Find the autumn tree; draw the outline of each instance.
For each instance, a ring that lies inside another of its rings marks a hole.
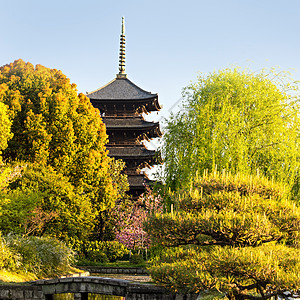
[[[269,181],[261,176],[256,176],[215,172],[203,174],[203,177],[195,179],[189,189],[183,189],[173,194],[173,202],[172,209],[168,212],[160,213],[150,216],[146,228],[154,244],[166,248],[153,262],[150,271],[152,277],[156,282],[165,286],[174,292],[189,293],[207,292],[212,293],[219,292],[230,299],[244,299],[261,300],[298,294],[300,287],[300,207],[288,198],[288,190],[284,185]]]
[[[270,178],[289,183],[292,187],[297,188],[299,165],[299,119],[298,86],[283,73],[278,73],[274,71],[254,73],[236,68],[223,70],[206,75],[200,75],[197,81],[183,90],[183,110],[167,119],[162,151],[164,162],[164,177],[166,184],[174,190],[189,183],[189,181],[195,177],[197,172],[201,174],[205,169],[212,170],[216,167],[220,170],[225,169],[235,172],[255,174],[258,168],[261,173]]]
[[[8,114],[8,107],[4,104],[0,102],[0,129],[1,127],[0,134],[0,164],[2,160],[1,157],[2,151],[7,148],[7,144],[9,139],[12,137],[11,128],[11,121]],[[0,92],[1,94],[1,90]]]
[[[78,95],[75,84],[71,84],[69,79],[60,71],[55,69],[50,69],[40,65],[34,66],[21,60],[13,62],[0,68],[0,107],[8,107],[8,114],[11,121],[11,134],[7,143],[3,147],[3,158],[7,161],[26,161],[53,170],[53,176],[61,176],[61,182],[68,186],[67,180],[74,187],[77,195],[84,195],[85,201],[89,201],[92,206],[98,213],[114,206],[116,201],[128,186],[125,175],[120,174],[123,164],[118,164],[108,157],[105,145],[107,141],[106,129],[98,110],[92,106],[89,99],[83,94]]]

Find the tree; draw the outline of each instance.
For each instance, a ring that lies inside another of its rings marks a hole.
[[[135,250],[141,250],[149,248],[150,244],[149,235],[145,231],[143,226],[146,219],[148,215],[160,212],[163,210],[162,198],[158,195],[153,192],[148,186],[146,192],[141,195],[138,200],[134,202],[130,201],[124,205],[127,207],[123,207],[123,203],[117,205],[115,210],[112,215],[117,221],[116,228],[116,240],[125,245],[128,249]]]
[[[300,288],[300,209],[295,202],[288,199],[288,189],[282,184],[271,182],[262,177],[247,175],[214,172],[210,174],[206,173],[202,178],[196,179],[189,190],[183,189],[172,196],[174,201],[171,211],[150,216],[146,228],[153,242],[166,248],[153,262],[150,271],[152,278],[157,282],[176,292],[179,291],[185,293],[192,292],[196,293],[205,291],[210,292],[219,291],[231,299],[266,299],[279,296],[283,298],[289,293],[297,294]]]
[[[126,182],[126,176],[120,174],[124,165],[118,164],[108,157],[105,145],[107,141],[106,129],[98,110],[92,106],[89,99],[83,94],[77,94],[76,85],[70,83],[70,81],[61,71],[44,67],[40,65],[34,66],[21,60],[13,62],[0,68],[0,106],[7,105],[10,119],[12,120],[11,131],[13,135],[3,147],[3,158],[8,161],[20,161],[33,163],[49,171],[48,178],[51,182],[54,177],[62,182],[57,184],[65,185],[65,189],[76,189],[76,196],[72,196],[72,201],[79,202],[84,198],[84,202],[89,201],[94,209],[99,212],[113,207],[116,201],[127,187]],[[68,206],[73,204],[68,202]]]
[[[27,165],[11,167],[3,167],[2,171],[6,171],[6,188],[0,191],[0,230],[5,234],[14,233],[26,235],[37,235],[35,236],[49,235],[64,240],[70,238],[84,240],[90,236],[95,224],[96,217],[98,213],[87,196],[79,193],[77,189],[63,175],[56,172],[49,166],[42,166],[30,163],[25,164]]]
[[[127,205],[131,206],[131,202],[128,198],[128,196],[125,192],[129,190],[129,187],[127,179],[127,175],[119,173],[125,167],[125,163],[121,160],[116,160],[112,158],[109,169],[111,178],[117,187],[118,195],[118,199],[116,202],[116,206],[105,209],[100,211],[97,218],[98,220],[94,234],[92,239],[99,240],[106,240],[110,241],[115,239],[116,223],[119,217],[120,216],[116,213],[117,211],[122,214],[124,211],[128,209]],[[123,211],[120,211],[119,207],[122,207]]]
[[[2,160],[1,158],[1,154],[4,149],[6,149],[8,140],[12,137],[11,128],[11,123],[12,123],[8,115],[8,107],[2,103],[0,101],[0,129],[1,127],[0,134],[0,164]],[[1,98],[1,94],[0,95]]]
[[[236,69],[227,69],[204,76],[200,75],[197,82],[190,85],[183,91],[184,106],[182,111],[170,117],[166,124],[166,131],[162,148],[162,152],[164,160],[164,174],[166,185],[174,190],[189,183],[196,175],[198,171],[200,175],[205,169],[212,170],[216,167],[221,170],[225,169],[235,172],[255,174],[258,168],[261,173],[270,178],[289,183],[296,188],[299,169],[299,120],[298,85],[290,80],[284,73],[267,72],[253,73]]]

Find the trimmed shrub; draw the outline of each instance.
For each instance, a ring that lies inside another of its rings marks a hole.
[[[145,262],[142,255],[137,253],[136,253],[132,255],[131,254],[130,260],[130,264],[138,265],[142,264],[146,263]]]
[[[104,263],[108,263],[109,261],[108,257],[107,256],[102,250],[92,249],[90,250],[89,251],[87,255],[88,259],[89,260],[95,262]]]
[[[91,259],[96,256],[94,255],[101,257],[99,253],[101,252],[106,255],[106,256],[110,262],[115,261],[119,258],[121,258],[126,254],[128,253],[128,249],[122,244],[116,241],[89,241],[84,244],[84,252],[87,258]]]
[[[68,242],[68,246],[72,249],[77,252],[78,257],[81,259],[86,259],[95,262],[105,263],[106,262],[112,262],[123,257],[125,255],[129,253],[128,249],[122,244],[117,241],[82,241],[72,238]]]
[[[300,208],[299,203],[289,199],[288,189],[282,184],[275,181],[268,181],[265,177],[242,174],[220,173],[216,172],[210,173],[205,173],[202,178],[196,178],[189,190],[184,188],[173,194],[173,202],[170,211],[149,216],[147,225],[147,229],[154,243],[161,247],[168,248],[152,259],[149,271],[154,282],[160,284],[177,293],[221,292],[229,299],[234,300],[241,299],[245,300],[278,298],[285,298],[288,292],[292,295],[297,293],[300,288]]]

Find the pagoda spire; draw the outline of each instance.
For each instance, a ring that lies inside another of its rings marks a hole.
[[[120,45],[119,62],[119,73],[117,74],[117,78],[126,78],[127,76],[127,74],[125,72],[125,24],[124,17],[122,17],[122,23],[120,39]]]

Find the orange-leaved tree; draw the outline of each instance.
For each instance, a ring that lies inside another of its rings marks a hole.
[[[13,135],[8,142],[8,146],[3,151],[3,158],[10,161],[23,161],[51,167],[57,172],[67,177],[76,188],[78,192],[89,198],[95,209],[99,212],[114,206],[115,200],[124,193],[124,185],[119,183],[127,181],[125,176],[120,174],[120,168],[117,181],[111,174],[111,168],[115,169],[115,162],[108,157],[105,145],[107,141],[106,129],[98,110],[93,107],[85,95],[77,93],[76,85],[70,83],[69,79],[60,71],[55,69],[50,69],[40,65],[34,66],[21,60],[18,60],[0,68],[0,80],[1,102],[9,108],[9,115],[12,121],[11,131]]]

